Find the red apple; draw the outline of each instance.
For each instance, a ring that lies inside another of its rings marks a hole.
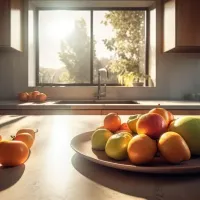
[[[161,115],[154,113],[149,113],[142,115],[137,122],[136,127],[138,135],[139,134],[145,134],[152,138],[152,139],[156,139],[160,137],[167,129],[167,125],[165,120]]]

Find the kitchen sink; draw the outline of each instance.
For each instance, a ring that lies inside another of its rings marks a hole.
[[[55,102],[55,104],[139,104],[138,102],[130,100],[63,100]]]

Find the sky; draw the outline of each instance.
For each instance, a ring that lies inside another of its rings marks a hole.
[[[62,39],[73,31],[74,23],[76,19],[84,18],[86,22],[88,35],[90,35],[90,11],[71,11],[48,10],[44,11],[39,11],[39,47],[40,51],[39,55],[40,59],[40,67],[51,68],[57,69],[62,67],[65,65],[59,60],[58,53],[60,50],[60,43]],[[107,39],[114,37],[114,33],[111,26],[106,26],[100,23],[104,18],[104,16],[107,11],[94,11],[93,16],[93,20],[94,28],[93,30],[96,42],[97,42],[96,47],[96,54],[98,58],[109,58],[114,54],[109,51],[105,47],[102,40],[106,38]]]

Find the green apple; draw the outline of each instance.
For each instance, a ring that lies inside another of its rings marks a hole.
[[[106,144],[105,151],[108,157],[112,158],[116,160],[123,160],[127,158],[128,157],[127,150],[128,144],[131,139],[132,139],[132,135],[128,132],[124,131],[117,134],[112,135],[108,140]]]
[[[108,131],[110,130],[104,129],[98,129],[94,131],[91,138],[92,148],[96,150],[105,150],[106,143],[111,136],[113,135],[112,132]]]

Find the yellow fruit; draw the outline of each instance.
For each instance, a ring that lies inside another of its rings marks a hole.
[[[128,156],[130,160],[133,164],[138,165],[145,164],[151,161],[154,157],[157,151],[157,148],[156,141],[151,139],[150,137],[144,134],[140,134],[133,137],[129,143],[128,146],[127,153],[128,151]]]
[[[127,158],[128,157],[127,150],[128,144],[132,137],[132,135],[128,132],[124,132],[126,131],[116,134],[112,135],[108,140],[106,144],[105,151],[108,157],[112,158],[116,160],[123,160]]]
[[[136,114],[138,115],[130,116],[127,122],[129,128],[133,133],[137,133],[136,126],[136,124],[138,120],[141,115],[140,114]]]
[[[180,117],[180,118],[173,121],[171,123],[168,130],[174,132],[178,133],[185,141],[189,147],[192,155],[200,155],[200,117],[198,116],[182,116],[184,117]]]
[[[35,139],[35,133],[39,131],[38,130],[34,130],[30,128],[23,128],[19,130],[18,130],[16,134],[17,135],[18,135],[22,133],[27,133],[32,134],[30,135],[34,138],[32,139]]]
[[[167,161],[174,164],[179,163],[186,160],[189,160],[191,156],[191,154],[188,146],[184,140],[178,133],[174,132],[165,132],[160,138],[158,142],[158,147],[161,154]]]
[[[105,150],[105,147],[108,140],[112,135],[112,134],[109,130],[105,129],[98,129],[94,131],[91,138],[92,146],[93,149],[98,150]]]

